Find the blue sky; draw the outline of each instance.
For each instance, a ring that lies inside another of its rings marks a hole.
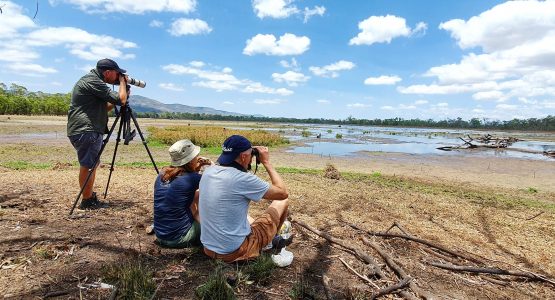
[[[132,88],[132,93],[165,102],[208,107],[242,113],[305,118],[314,117],[341,119],[349,117],[373,119],[398,117],[427,119],[464,118],[502,119],[543,117],[555,112],[555,1],[489,1],[469,0],[419,1],[365,0],[357,1],[303,0],[205,1],[183,0],[62,0],[38,1],[39,9],[35,20],[36,1],[0,1],[0,81],[8,85],[15,83],[25,86],[31,91],[70,92],[76,80],[94,66],[97,60],[107,57],[114,59],[133,77],[147,82],[146,89]]]

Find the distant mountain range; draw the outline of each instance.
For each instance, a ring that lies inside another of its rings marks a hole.
[[[167,112],[190,113],[194,113],[215,115],[236,116],[244,116],[244,114],[219,110],[207,107],[203,107],[191,106],[179,104],[166,104],[153,99],[152,99],[138,95],[131,95],[129,99],[131,106],[135,112],[151,112],[160,113]]]

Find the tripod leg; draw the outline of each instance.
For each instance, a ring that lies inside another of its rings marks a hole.
[[[135,117],[132,113],[131,109],[129,106],[129,111],[130,115],[133,120],[135,126],[139,134],[143,144],[146,150],[155,169],[158,174],[159,172],[159,171],[154,160],[152,155],[147,145],[147,143],[144,137],[137,121]]]
[[[104,194],[104,199],[106,199],[107,195],[108,188],[110,183],[111,177],[114,170],[114,165],[118,147],[121,139],[121,134],[123,126],[124,128],[125,118],[125,112],[123,107],[120,114],[122,117],[118,131],[112,160],[110,168],[110,172],[109,175]]]
[[[80,191],[77,196],[70,211],[69,215],[72,215],[77,203],[81,196],[92,174],[98,163],[107,143],[108,143],[109,139],[112,134],[115,127],[120,117],[119,115],[118,115],[115,120],[106,137],[103,141],[101,148],[94,161],[93,168],[89,169],[87,177],[80,190]]]

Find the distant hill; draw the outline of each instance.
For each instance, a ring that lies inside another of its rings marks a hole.
[[[191,106],[179,104],[166,104],[153,99],[137,95],[130,95],[130,102],[131,106],[135,112],[153,112],[157,113],[168,112],[191,113],[208,114],[213,115],[236,116],[244,116],[244,114],[219,110],[207,107],[201,107]]]

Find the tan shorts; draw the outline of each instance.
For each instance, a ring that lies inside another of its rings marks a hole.
[[[227,254],[218,254],[204,247],[204,253],[212,258],[222,260],[227,263],[242,260],[249,260],[258,257],[262,248],[271,242],[277,232],[280,221],[280,217],[278,212],[274,207],[270,207],[251,224],[251,232],[245,239],[238,249],[231,253]]]

